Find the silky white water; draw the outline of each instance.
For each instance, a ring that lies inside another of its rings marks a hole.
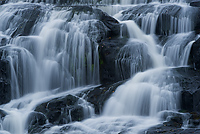
[[[3,131],[7,131],[7,133],[16,134],[14,133],[20,134],[24,134],[28,133],[27,130],[27,120],[31,112],[34,112],[34,110],[37,105],[52,99],[57,97],[61,97],[70,94],[74,95],[81,92],[82,91],[86,90],[91,87],[87,87],[83,88],[78,88],[68,91],[60,93],[55,94],[56,92],[57,91],[47,92],[40,92],[33,94],[29,94],[19,99],[13,100],[9,103],[5,105],[2,105],[0,108],[5,110],[8,114],[4,119],[1,125],[2,134],[4,134]],[[82,101],[83,103],[79,104],[83,106],[84,106],[86,111],[89,111],[89,114],[88,112],[84,113],[89,117],[93,116],[94,114],[93,108],[87,104]],[[45,122],[48,123],[48,122],[49,121]]]
[[[0,107],[3,110],[8,114],[0,120],[0,133],[5,134],[28,134],[27,121],[30,113],[40,104],[54,98],[71,94],[76,96],[79,93],[89,89],[88,85],[93,85],[100,84],[98,43],[97,42],[99,32],[96,26],[98,22],[94,14],[90,14],[82,12],[77,14],[72,11],[63,9],[59,10],[55,10],[50,6],[42,4],[35,4],[35,6],[41,5],[44,12],[40,14],[30,32],[30,35],[15,36],[16,27],[20,27],[25,21],[20,19],[21,12],[29,6],[25,3],[20,2],[15,4],[11,3],[0,6],[0,18],[0,35],[9,39],[9,43],[4,46],[0,46],[1,53],[1,60],[8,60],[11,68],[11,83],[12,101]],[[152,13],[140,14],[142,19],[142,25],[139,27],[136,20],[126,20],[126,14],[122,14],[129,6],[125,7],[120,5],[126,5],[135,4],[130,6],[131,7],[135,6],[139,3],[147,3],[147,1],[127,0],[122,0],[119,5],[115,5],[113,10],[106,10],[111,14],[121,12],[115,16],[120,22],[122,26],[125,25],[128,33],[128,41],[120,50],[115,61],[116,65],[120,71],[115,71],[118,73],[130,72],[130,77],[124,84],[120,85],[108,100],[104,106],[102,113],[98,116],[94,114],[94,109],[91,104],[87,102],[82,95],[80,106],[84,106],[85,114],[89,119],[79,122],[73,122],[59,126],[55,125],[43,132],[45,134],[60,133],[105,134],[126,133],[135,134],[160,123],[159,113],[166,110],[175,111],[180,107],[180,94],[181,88],[173,75],[173,68],[179,66],[187,66],[190,50],[194,41],[187,38],[193,34],[191,24],[191,18],[184,16],[187,12],[183,12],[184,17],[178,20],[171,18],[171,27],[169,35],[171,35],[163,45],[155,38],[156,30],[156,23],[158,19],[158,7],[164,8],[167,4],[156,3],[153,7],[155,8]],[[118,1],[112,2],[104,0],[101,4],[118,4]],[[186,1],[176,0],[171,1],[167,0],[161,3],[176,2],[184,2]],[[80,4],[91,3],[91,1],[81,1]],[[21,8],[20,5],[27,6],[26,8]],[[125,38],[122,33],[120,38]],[[124,67],[128,65],[128,70]],[[181,7],[185,7],[184,3]],[[53,4],[53,1],[48,2]]]

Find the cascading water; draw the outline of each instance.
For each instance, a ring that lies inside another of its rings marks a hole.
[[[123,85],[119,87],[112,97],[110,98],[105,107],[105,115],[144,115],[155,116],[159,111],[168,110],[174,110],[178,108],[177,105],[180,104],[176,101],[180,99],[178,97],[178,92],[182,90],[177,84],[175,80],[171,80],[170,72],[166,67],[165,69],[164,60],[158,52],[157,46],[151,37],[146,35],[138,28],[136,24],[131,22],[132,25],[130,25],[130,22],[125,22],[126,24],[131,38],[135,38],[144,41],[147,45],[147,51],[144,53],[148,53],[152,61],[154,70],[144,71],[146,72],[136,74],[133,78]],[[149,60],[146,56],[144,56],[144,60]],[[133,57],[137,60],[137,55]],[[143,57],[144,54],[140,53]],[[136,66],[137,68],[137,63]]]
[[[77,87],[95,84],[99,84],[99,63],[97,39],[99,35],[98,27],[96,27],[98,22],[95,15],[84,13],[79,14],[71,10],[60,10],[62,11],[51,10],[51,7],[44,7],[47,9],[42,9],[44,5],[23,3],[14,4],[12,3],[1,6],[1,15],[3,19],[1,21],[0,29],[8,38],[10,43],[5,46],[1,46],[1,60],[5,60],[9,61],[11,70],[11,99],[17,99],[27,94],[44,91],[55,90],[63,91]],[[12,106],[7,106],[15,111],[8,112],[8,114],[3,121],[1,130],[5,130],[11,133],[15,133],[22,134],[27,132],[25,126],[28,116],[33,109],[33,107],[26,112],[26,116],[22,119],[21,118],[22,114],[26,107],[31,102],[26,102],[24,107]],[[80,102],[81,107],[87,107],[87,103]],[[32,25],[32,29],[26,29],[26,27],[30,27]],[[35,100],[35,98],[31,97],[30,101]],[[91,116],[86,112],[85,112],[86,116]],[[3,106],[1,107],[7,109],[6,106]],[[16,122],[19,122],[19,128]],[[89,33],[91,29],[93,33]],[[30,37],[26,35],[31,34]],[[20,121],[21,122],[16,121],[20,119]],[[31,10],[36,10],[32,12]],[[27,13],[28,10],[30,14]]]
[[[164,45],[163,49],[162,50],[162,54],[165,56],[166,60],[166,64],[168,64],[170,66],[186,66],[187,64],[187,59],[189,58],[189,54],[193,43],[194,33],[190,33],[192,32],[188,33],[182,33],[174,35],[168,40],[167,41]]]
[[[70,18],[73,13],[70,11],[67,12],[63,11],[51,11],[46,13],[42,19],[33,27],[31,36],[19,36],[10,40],[10,44],[15,44],[16,52],[18,48],[19,54],[23,55],[18,57],[18,53],[16,57],[11,60],[22,67],[13,64],[13,68],[17,68],[12,71],[12,74],[15,74],[18,81],[28,84],[25,86],[21,85],[20,89],[25,90],[30,89],[20,95],[23,95],[35,91],[47,90],[52,89],[59,87],[63,89],[70,89],[74,87],[81,86],[88,84],[99,84],[98,63],[98,47],[96,41],[98,30],[93,30],[98,28],[95,27],[96,23],[93,15],[82,14],[78,15],[74,14],[73,18]],[[5,29],[5,34],[12,34],[12,29],[18,26],[10,24],[14,27],[7,28],[2,26],[2,30]],[[20,5],[12,5],[12,3],[9,7],[10,11],[13,7],[15,12],[19,12],[18,14],[19,23],[24,20],[20,19],[20,11],[14,7]],[[5,16],[5,12],[8,12],[6,8],[5,10],[1,15],[9,18],[13,18],[13,14]],[[89,35],[89,28],[97,34],[92,34],[87,36],[87,32]],[[19,50],[25,48],[29,56],[22,54],[24,50]],[[11,19],[3,19],[2,21],[8,20],[5,22],[0,23],[13,23],[8,21]],[[6,57],[13,54],[8,54],[2,57]],[[27,9],[23,9],[21,12],[25,12]],[[20,74],[23,78],[17,78]],[[29,4],[25,4],[29,9]],[[28,77],[23,77],[23,75],[27,75]],[[28,58],[29,60],[34,60],[28,62]],[[12,20],[17,21],[15,18]],[[31,73],[27,73],[28,70]],[[29,88],[35,88],[32,90]],[[35,5],[36,7],[39,5]],[[44,18],[48,18],[47,20]]]
[[[61,0],[57,1],[46,0],[42,1],[27,0],[27,2],[19,2],[21,0],[11,0],[8,2],[17,2],[19,3],[9,3],[0,6],[0,46],[0,59],[9,62],[11,79],[11,102],[0,106],[0,133],[7,134],[19,134],[34,133],[34,129],[27,125],[42,122],[41,133],[47,134],[54,133],[86,133],[90,134],[97,133],[101,134],[108,133],[138,133],[145,129],[160,123],[158,114],[166,110],[173,111],[177,111],[180,106],[180,95],[181,87],[176,81],[172,71],[174,67],[187,66],[190,51],[195,38],[193,23],[194,16],[186,14],[190,7],[185,2],[185,0],[127,0],[115,1],[103,0],[91,1],[93,0],[69,1],[65,2]],[[93,85],[100,84],[99,63],[99,54],[98,50],[99,44],[112,30],[109,22],[105,22],[105,17],[109,16],[95,8],[84,6],[85,4],[92,5],[101,4],[105,5],[116,4],[117,9],[114,11],[106,10],[110,7],[98,7],[112,14],[120,12],[114,16],[119,20],[121,27],[121,38],[129,38],[127,42],[119,51],[115,60],[116,68],[116,73],[119,73],[122,79],[129,79],[124,84],[120,85],[108,100],[104,106],[103,111],[99,117],[95,117],[93,106],[85,100],[87,95],[85,91],[89,89],[88,85]],[[75,112],[77,116],[83,111],[83,117],[84,121],[76,122],[79,118],[75,120],[72,112]],[[51,5],[46,5],[43,3],[70,5],[74,5],[71,7],[55,7]],[[49,120],[44,113],[44,108],[49,115],[51,111],[52,116]],[[158,39],[156,34],[160,34],[164,36],[171,35],[166,38]],[[57,119],[57,113],[62,113],[62,119]],[[57,109],[53,107],[54,102],[56,106],[64,106]],[[52,123],[53,118],[56,118],[56,124]],[[170,24],[166,24],[165,20],[170,20]],[[167,16],[173,12],[177,15]],[[75,4],[83,5],[82,7],[75,6]],[[43,2],[38,4],[29,2]],[[127,34],[123,33],[125,27]],[[193,12],[197,12],[195,8]]]
[[[123,5],[134,4],[138,4],[145,3],[145,4],[153,2],[168,3],[168,2],[173,3],[184,3],[189,1],[187,0],[121,0],[120,4],[121,3]]]
[[[41,2],[55,4],[119,4],[119,3],[123,5],[130,4],[149,3],[152,2],[160,2],[164,3],[169,2],[188,2],[188,0],[111,0],[113,1],[107,0],[70,0],[72,1],[65,0],[67,1],[59,0],[5,0],[4,3],[11,2],[17,2],[19,1],[37,3]]]

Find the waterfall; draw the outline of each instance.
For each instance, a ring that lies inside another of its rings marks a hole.
[[[60,87],[63,90],[70,89],[75,87],[80,86],[91,84],[99,84],[99,77],[98,48],[97,41],[98,31],[95,25],[96,25],[97,21],[93,20],[95,19],[93,15],[83,14],[74,14],[73,18],[70,18],[72,14],[72,11],[55,11],[51,12],[47,11],[43,18],[47,17],[49,19],[45,19],[33,20],[37,21],[32,30],[32,35],[28,36],[18,36],[10,40],[10,43],[15,45],[15,51],[6,53],[3,57],[7,58],[11,57],[10,61],[12,70],[11,73],[14,79],[12,84],[13,90],[15,89],[18,91],[12,92],[17,96],[13,98],[18,98],[26,94],[43,90],[43,91]],[[17,12],[17,17],[13,18],[13,14],[5,15],[5,13],[9,9],[5,8],[0,15],[0,16],[4,16],[9,19],[2,19],[1,25],[3,22],[11,25],[7,27],[2,25],[1,30],[12,37],[13,31],[17,27],[18,23],[12,24],[11,17],[13,21],[18,21],[24,23],[25,27],[29,24],[20,18],[20,14],[26,12],[26,9],[22,9],[22,11],[18,11],[18,5],[10,4],[8,6],[12,12]],[[93,30],[97,34],[90,34],[88,30]],[[31,6],[28,4],[24,4],[24,6]],[[39,5],[33,5],[37,8]],[[15,58],[12,57],[16,54]],[[79,19],[83,21],[79,22]],[[22,53],[25,52],[26,54]]]
[[[136,46],[133,51],[130,46],[130,41],[123,47],[119,53],[119,59],[117,60],[117,64],[122,71],[122,75],[128,70],[133,73],[129,76],[133,76],[129,81],[117,88],[116,92],[113,95],[108,101],[104,109],[104,115],[114,116],[125,115],[137,115],[156,116],[157,113],[164,110],[175,110],[179,108],[180,92],[182,89],[173,77],[173,73],[170,71],[171,69],[166,67],[166,65],[171,66],[186,66],[192,44],[194,43],[193,33],[189,32],[191,29],[187,27],[190,26],[190,22],[186,21],[183,22],[187,24],[173,22],[170,26],[177,25],[179,34],[172,35],[172,37],[167,40],[162,50],[162,57],[159,53],[159,44],[156,44],[152,35],[155,34],[155,30],[158,14],[154,20],[154,17],[150,18],[154,21],[149,21],[149,16],[158,13],[158,8],[161,12],[167,6],[160,8],[160,5],[156,5],[153,13],[149,13],[139,18],[142,18],[141,27],[146,34],[151,33],[150,35],[145,35],[136,24],[132,21],[121,21],[126,24],[129,35],[129,37],[143,41],[147,45],[145,54],[140,50],[139,48],[138,52]],[[126,14],[122,12],[118,17],[122,20],[126,20]],[[153,65],[153,66],[146,61],[151,61],[147,58],[146,54],[150,55]],[[138,53],[137,56],[131,56],[129,51],[132,50],[133,54],[131,55]],[[125,70],[123,72],[123,65],[124,67],[128,66],[130,68],[124,68]],[[134,45],[137,46],[138,42],[133,42]],[[142,68],[141,65],[143,59],[146,64],[142,64]],[[139,10],[132,7],[133,11]],[[146,29],[152,29],[149,33]],[[188,20],[188,17],[182,18]],[[127,47],[126,51],[122,50]],[[142,60],[138,58],[142,56]],[[136,60],[138,64],[134,64]],[[142,10],[144,8],[138,7]],[[135,68],[141,68],[137,70]],[[170,31],[174,31],[173,29]],[[127,59],[129,60],[127,63]]]
[[[162,123],[160,115],[168,111],[177,113],[180,107],[182,86],[177,82],[177,77],[175,73],[176,68],[183,67],[188,67],[190,52],[197,36],[194,30],[198,22],[195,22],[195,18],[199,11],[199,8],[195,8],[188,5],[187,0],[72,0],[5,0],[0,7],[0,61],[5,61],[8,65],[7,71],[5,76],[1,76],[4,70],[0,68],[0,84],[5,83],[10,89],[5,88],[5,93],[11,96],[11,100],[5,104],[0,105],[0,133],[5,134],[16,134],[39,133],[47,134],[56,133],[86,133],[90,134],[117,133],[131,133],[136,134],[154,125]],[[119,76],[120,81],[123,80],[123,84],[116,83],[110,86],[108,79],[113,79],[112,83],[116,82],[111,73],[115,72],[114,76]],[[107,75],[105,84],[101,81],[102,75]],[[113,53],[111,57],[112,61],[106,58]],[[111,71],[104,69],[109,66]],[[101,114],[95,116],[95,112]],[[101,46],[104,51],[100,52]],[[106,74],[102,74],[102,69]],[[103,83],[104,85],[98,86]]]
[[[147,71],[143,70],[138,70],[145,72],[138,73],[134,76],[127,82],[123,85],[117,88],[116,92],[114,94],[108,101],[105,107],[104,111],[104,115],[116,116],[117,115],[141,115],[156,116],[157,113],[164,110],[176,110],[179,104],[178,99],[179,101],[179,93],[181,90],[181,86],[177,85],[176,81],[169,77],[173,77],[172,73],[166,67],[165,69],[164,59],[159,53],[157,46],[153,38],[150,36],[145,35],[133,21],[129,21],[124,23],[126,23],[130,38],[138,39],[144,41],[147,45],[147,50],[145,53],[148,53],[151,58],[153,65],[152,67],[150,66],[149,68],[154,68]],[[145,58],[144,53],[138,53],[145,60],[150,60]],[[124,54],[127,54],[127,52],[124,51]]]

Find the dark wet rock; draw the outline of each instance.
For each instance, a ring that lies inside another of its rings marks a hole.
[[[48,130],[52,127],[54,126],[51,124],[46,124],[41,126],[30,128],[32,129],[29,129],[28,133],[31,134],[41,134],[46,133],[44,132]]]
[[[167,121],[162,124],[160,124],[156,126],[149,128],[149,129],[142,132],[139,133],[141,134],[157,134],[161,133],[172,134],[178,133],[182,131],[181,128],[182,124],[183,126],[183,121],[181,117],[179,116],[170,116],[172,117],[168,117],[168,121]]]
[[[31,133],[34,129],[44,125],[46,124],[46,120],[47,120],[45,115],[42,113],[37,112],[33,112],[30,114],[29,115],[26,125],[28,126],[26,126],[28,130],[29,133]]]
[[[67,11],[71,11],[70,18],[69,16],[68,21],[71,21],[73,18],[75,14],[85,13],[86,14],[91,15],[85,18],[79,18],[82,19],[87,20],[91,19],[95,19],[100,20],[96,22],[97,29],[100,31],[100,35],[98,35],[103,37],[97,37],[102,39],[106,37],[118,37],[120,33],[120,23],[115,19],[99,9],[95,9],[89,6],[73,6]],[[100,40],[101,39],[96,40],[99,42]],[[92,31],[87,31],[89,32],[88,34]],[[105,34],[107,35],[104,35]]]
[[[200,72],[193,69],[194,68],[185,67],[187,68],[181,67],[183,68],[176,68],[174,71],[174,75],[176,78],[176,80],[182,88],[183,90],[181,92],[181,109],[184,111],[190,111],[188,112],[196,111],[200,111],[200,97],[199,99],[200,91]]]
[[[9,28],[10,28],[8,34],[12,37],[20,36],[24,36],[29,35],[33,26],[39,17],[44,15],[44,11],[40,5],[36,4],[30,4],[26,3],[28,4],[22,4],[24,5],[19,4],[7,5],[3,5],[2,8],[7,11],[10,10],[14,12],[8,16],[6,17],[9,17],[9,20],[7,24],[6,24],[4,29],[7,30]]]
[[[200,34],[200,22],[198,22],[199,23],[195,26],[195,30],[194,28],[196,34]],[[200,16],[198,17],[199,19],[200,17]]]
[[[3,37],[0,36],[0,46],[5,46],[7,44],[8,40],[7,38]]]
[[[194,69],[196,70],[200,70],[200,61],[199,63],[200,59],[200,38],[194,42],[192,46],[192,48],[190,54],[189,63],[192,67],[193,66]]]
[[[8,44],[9,40],[10,37],[6,35],[5,35],[0,32],[0,48],[2,46],[6,46],[4,45]]]
[[[84,110],[82,106],[77,106],[70,111],[71,115],[72,122],[73,121],[82,121],[84,118]]]
[[[182,124],[183,126],[183,121],[181,117],[176,116],[174,117],[169,117],[169,119],[167,120],[170,120],[162,124],[165,126],[170,127],[181,128]]]
[[[92,104],[94,105],[95,110],[95,114],[100,114],[103,109],[105,103],[115,91],[117,88],[119,86],[125,82],[126,81],[121,81],[116,83],[115,83],[111,85],[104,85],[97,87],[96,87],[85,92],[86,96],[86,100]]]
[[[41,104],[36,107],[35,111],[43,113],[47,118],[50,123],[55,124],[64,124],[68,123],[72,121],[80,121],[84,119],[85,119],[84,113],[84,109],[82,105],[79,105],[79,98],[75,96],[71,95],[66,95],[68,96],[56,98],[49,101]]]
[[[188,120],[190,118],[190,114],[188,113],[183,112],[169,111],[165,110],[167,111],[163,111],[158,114],[161,116],[159,116],[161,120],[165,121],[172,122],[174,121],[180,123],[178,124],[183,124],[183,121]]]
[[[200,81],[200,77],[199,76],[200,72],[193,69],[194,68],[188,67],[182,67],[174,69],[179,75],[178,75],[176,80],[178,81],[180,85],[183,89],[184,90],[190,90],[191,93],[195,93],[194,92],[199,90],[200,83],[197,83]]]
[[[149,129],[144,132],[140,132],[139,134],[190,134],[194,133],[196,134],[200,133],[200,129],[197,128],[193,129],[189,128],[191,129],[183,129],[174,127],[166,126],[162,124],[161,124],[159,125],[158,125]]]
[[[54,132],[57,134],[62,134],[75,133],[79,134],[80,133],[85,134],[90,133],[90,131],[85,129],[78,125],[71,124],[67,124],[62,126]],[[89,127],[88,129],[90,129]]]
[[[109,38],[111,39],[104,40],[100,43],[99,48],[100,69],[100,79],[102,84],[115,83],[115,82],[123,80],[128,79],[136,73],[140,71],[143,71],[147,69],[152,67],[150,56],[148,55],[146,45],[145,43],[139,42],[136,40],[130,41],[125,37],[123,38],[119,38],[115,39]]]
[[[11,99],[11,85],[10,81],[11,83],[10,69],[9,62],[5,60],[0,60],[0,104],[4,104],[9,102]]]
[[[188,121],[188,127],[191,128],[199,128],[200,122],[200,113],[195,112],[191,112],[190,115],[191,115]]]
[[[199,7],[200,7],[200,0],[193,0],[190,2],[190,6]]]
[[[185,134],[196,133],[200,132],[200,129],[196,128],[190,129],[192,128],[182,129],[183,125],[187,125],[183,123],[186,122],[187,122],[188,119],[191,118],[189,113],[185,113],[171,112],[167,111],[163,113],[162,112],[162,117],[165,117],[162,119],[167,120],[161,124],[157,125],[146,130],[140,132],[139,134],[164,134],[162,133],[167,134]],[[164,119],[165,118],[167,119]]]
[[[8,1],[9,0],[1,0],[0,3],[0,5],[6,4]]]
[[[193,102],[193,97],[192,93],[191,93],[187,91],[182,91],[182,104],[181,102],[182,109],[189,111],[193,111],[193,106],[194,100]]]
[[[3,119],[7,114],[7,112],[1,109],[0,110],[0,119]]]
[[[108,32],[107,37],[112,37],[119,36],[120,32],[120,25],[118,21],[112,17],[107,14],[108,13],[103,12],[99,9],[94,9],[94,12],[99,20],[103,22],[106,27],[108,28]]]
[[[114,39],[110,38],[110,39],[105,40],[100,43],[99,48],[100,66],[100,79],[102,84],[113,83],[117,82],[118,81],[123,80],[116,71],[115,61],[117,57],[118,53],[122,47],[126,44],[127,40],[126,38],[122,38]]]

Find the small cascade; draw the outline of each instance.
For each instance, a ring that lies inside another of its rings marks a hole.
[[[122,15],[118,15],[118,19],[122,21],[129,20],[134,20],[143,31],[144,33],[149,34],[170,35],[178,33],[186,33],[192,31],[194,28],[194,23],[195,17],[191,12],[192,10],[192,13],[197,13],[198,11],[197,9],[189,6],[185,4],[175,4],[169,3],[165,4],[155,3],[149,3],[151,4],[134,5],[134,6],[124,10],[119,13]]]
[[[147,35],[144,34],[137,25],[134,21],[123,21],[123,23],[125,23],[127,27],[129,34],[130,38],[135,38],[141,41],[145,41],[143,42],[146,43],[148,48],[148,53],[150,56],[153,62],[153,66],[156,67],[160,67],[164,65],[162,57],[158,52],[156,44],[154,40],[151,36]]]
[[[25,117],[26,115],[24,112],[22,116],[22,113],[20,112],[13,111],[8,114],[10,115],[7,115],[4,119],[4,120],[2,124],[3,128],[3,130],[5,130],[11,133],[15,133],[22,134],[24,133],[25,122],[22,122],[25,120],[21,119],[21,117]],[[19,125],[16,125],[17,124]]]
[[[142,72],[150,68],[152,68],[152,61],[148,53],[148,48],[146,43],[142,42],[139,40],[134,39],[130,39],[126,45],[120,49],[119,53],[118,53],[116,61],[115,59],[116,68],[117,68],[116,72],[119,72],[119,75],[123,78],[121,79],[125,79],[129,78],[139,72]],[[126,71],[129,70],[131,71]]]
[[[160,9],[160,15],[158,19],[158,21],[160,24],[160,32],[164,31],[163,32],[164,35],[171,35],[175,33],[186,33],[192,31],[194,28],[194,22],[195,16],[191,15],[193,14],[187,13],[191,10],[193,10],[194,9],[186,5],[178,5],[173,7],[172,5],[167,6],[163,5],[160,6],[163,7],[161,11]],[[166,24],[169,22],[165,22],[167,19],[170,20],[170,21],[167,27],[166,28]],[[177,16],[173,14],[178,14]],[[169,11],[172,10],[174,11]]]
[[[145,33],[150,34],[155,34],[156,28],[157,20],[159,16],[157,15],[155,14],[157,13],[149,13],[144,17],[143,17],[141,21],[142,21],[141,28]],[[153,11],[156,12],[156,11],[157,10]]]
[[[162,51],[163,56],[165,56],[165,60],[167,65],[170,66],[186,66],[188,62],[189,55],[193,42],[194,44],[193,38],[194,40],[194,33],[182,33],[180,34],[172,35],[172,37],[165,43],[163,48]]]
[[[11,87],[12,99],[18,98],[30,92],[34,92],[35,78],[35,72],[37,72],[37,68],[35,68],[36,64],[36,62],[33,56],[30,52],[23,48],[12,46],[6,46],[0,48],[2,53],[1,60],[8,60],[10,64],[11,72]]]
[[[179,100],[179,93],[181,89],[173,77],[173,74],[166,68],[155,68],[157,69],[150,70],[140,73],[137,74],[133,77],[127,82],[123,85],[119,86],[115,93],[113,95],[108,101],[104,109],[104,115],[115,116],[123,115],[152,116],[156,116],[158,112],[165,110],[175,110],[178,108]]]
[[[132,4],[132,0],[122,0],[120,4],[123,5],[127,5]]]
[[[167,2],[174,3],[184,3],[188,1],[186,0],[121,0],[121,4],[123,5],[134,4],[146,3],[145,4],[152,2],[156,2],[167,3]]]

